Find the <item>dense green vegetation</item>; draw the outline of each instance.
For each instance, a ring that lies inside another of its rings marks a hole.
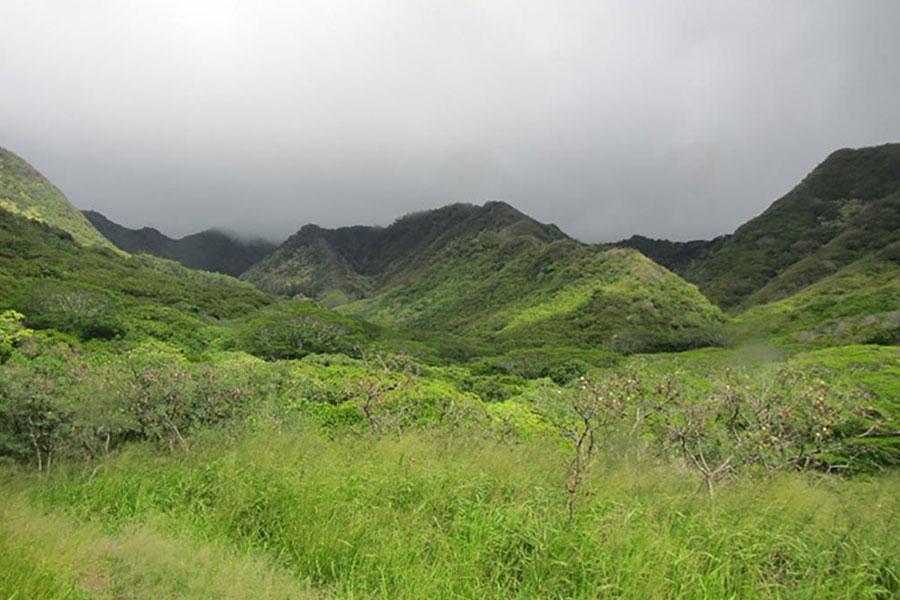
[[[886,252],[860,260],[784,299],[754,307],[735,317],[729,330],[738,340],[766,336],[782,340],[788,344],[822,346],[862,342],[867,343],[894,344],[900,343],[900,261],[888,259]],[[894,253],[899,247],[896,243],[892,248]]]
[[[518,236],[527,235],[541,241],[548,242],[569,238],[554,226],[538,223],[505,203],[489,202],[482,207],[466,204],[453,204],[434,210],[410,214],[399,218],[388,228],[355,226],[329,230],[313,225],[306,225],[268,257],[247,272],[244,278],[267,290],[288,295],[299,294],[322,301],[330,301],[336,304],[364,297],[389,285],[394,278],[402,277],[441,260],[447,245],[469,242],[486,232],[501,232]]]
[[[440,261],[417,272],[414,276],[371,298],[340,308],[376,322],[410,330],[449,330],[509,348],[548,345],[570,345],[626,352],[677,349],[711,344],[723,319],[720,312],[706,301],[698,291],[635,252],[620,250],[601,251],[566,239],[550,244],[525,237],[486,234],[473,241],[446,248]]]
[[[840,150],[832,154],[797,186],[760,215],[741,226],[734,234],[708,242],[676,243],[637,237],[620,243],[639,249],[698,285],[703,293],[720,306],[737,311],[786,298],[858,261],[870,258],[897,241],[900,228],[900,144],[888,144],[878,147]]]
[[[120,249],[133,254],[144,253],[176,261],[189,268],[215,272],[238,276],[273,250],[276,244],[262,240],[244,241],[217,230],[213,229],[186,236],[180,239],[172,239],[152,228],[146,227],[139,230],[130,229],[113,222],[97,211],[83,211],[84,215],[97,230]]]
[[[897,457],[899,349],[867,346],[830,349],[787,360],[759,349],[634,356],[561,385],[494,375],[510,394],[503,401],[480,395],[473,367],[435,367],[383,357],[360,360],[330,354],[269,363],[238,353],[221,353],[190,363],[175,349],[152,343],[119,356],[61,347],[32,332],[0,369],[5,410],[0,422],[36,424],[2,432],[3,455],[21,460],[3,472],[0,543],[17,560],[5,564],[0,590],[33,598],[252,597],[677,597],[692,596],[882,598],[900,592],[896,530],[898,481],[894,475],[855,475],[848,479],[826,472],[858,473],[889,466]]]
[[[573,520],[567,517],[562,455],[530,442],[512,447],[492,442],[443,440],[414,435],[376,441],[325,437],[305,427],[250,432],[239,439],[200,439],[189,454],[163,455],[149,448],[135,448],[104,463],[92,478],[76,471],[3,488],[2,528],[18,561],[40,564],[40,571],[25,571],[24,583],[0,589],[31,592],[30,598],[56,598],[71,585],[99,598],[268,598],[381,597],[385,598],[600,597],[883,598],[898,593],[897,477],[851,482],[785,475],[750,485],[738,482],[718,495],[715,507],[674,469],[635,458],[632,452],[597,466],[586,498]]]
[[[0,557],[0,599],[119,598],[886,598],[900,595],[900,478],[900,293],[891,160],[872,166],[851,153],[804,184],[818,198],[864,198],[841,207],[834,235],[753,290],[753,307],[728,318],[688,283],[632,250],[585,245],[502,204],[456,205],[404,217],[388,228],[303,229],[247,276],[317,300],[277,296],[231,277],[188,269],[174,261],[79,242],[65,221],[0,209]],[[731,247],[729,237],[712,246],[666,247],[673,261],[696,266]]]
[[[169,343],[188,353],[199,353],[210,349],[243,347],[262,356],[274,356],[286,350],[272,348],[291,344],[291,356],[302,356],[312,351],[348,351],[359,343],[363,325],[309,303],[290,302],[268,295],[247,284],[226,276],[187,269],[179,264],[147,255],[123,256],[107,248],[79,247],[67,232],[0,210],[0,304],[22,313],[28,327],[55,331],[73,336],[71,342],[97,340],[128,348],[149,338]],[[289,328],[287,320],[279,339],[263,336],[267,317],[280,311],[291,314],[295,325]]]
[[[679,349],[712,343],[724,317],[696,289],[632,251],[600,249],[568,238],[554,226],[538,223],[506,204],[495,202],[483,206],[457,205],[407,216],[384,229],[359,227],[329,230],[308,225],[243,277],[273,292],[306,295],[329,305],[340,305],[340,310],[421,338],[421,332],[442,332],[464,337],[472,343],[504,350],[526,346],[561,345],[604,348],[620,352]]]
[[[725,241],[729,239],[729,235],[720,236],[712,240],[694,240],[686,242],[675,242],[663,239],[654,239],[639,235],[633,235],[627,239],[617,242],[613,246],[632,248],[639,251],[650,259],[683,277],[688,277],[701,263],[722,246]]]

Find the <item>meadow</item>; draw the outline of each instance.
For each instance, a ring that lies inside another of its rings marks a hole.
[[[374,350],[356,358],[334,353],[268,362],[239,351],[218,351],[192,358],[158,341],[114,352],[60,342],[58,336],[21,330],[0,371],[4,406],[0,439],[7,462],[2,469],[0,598],[889,598],[900,594],[900,476],[891,468],[897,459],[897,388],[900,354],[895,346],[851,346],[791,354],[767,346],[628,356],[547,349],[439,365]]]
[[[838,152],[784,199],[731,236],[687,244],[646,240],[674,261],[671,272],[633,250],[581,243],[501,202],[451,206],[402,217],[388,227],[304,228],[241,276],[257,284],[112,247],[48,180],[6,151],[0,159],[0,600],[194,598],[708,598],[900,598],[900,372],[896,146],[855,153]]]
[[[3,598],[592,598],[889,598],[900,592],[900,538],[896,535],[900,506],[900,478],[893,474],[845,479],[817,474],[781,473],[771,477],[731,480],[711,499],[682,466],[650,459],[637,448],[607,449],[597,458],[572,517],[567,510],[567,457],[564,451],[539,441],[511,444],[424,431],[383,438],[325,435],[318,427],[301,422],[254,427],[193,438],[190,452],[170,452],[146,445],[134,445],[93,466],[69,465],[48,476],[4,477],[1,542],[7,561],[0,583]]]

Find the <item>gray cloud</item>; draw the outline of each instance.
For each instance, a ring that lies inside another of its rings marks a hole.
[[[606,241],[637,233],[683,240],[728,232],[782,195],[833,149],[900,140],[899,4],[894,0],[629,1],[531,0],[254,0],[83,0],[0,0],[0,144],[24,156],[60,186],[78,207],[93,208],[128,226],[153,225],[175,236],[211,226],[286,237],[306,221],[322,224],[387,223],[400,214],[453,202],[502,199],[585,240]]]

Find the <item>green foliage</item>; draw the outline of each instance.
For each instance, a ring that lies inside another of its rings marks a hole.
[[[619,355],[608,351],[566,347],[552,347],[512,350],[502,355],[479,359],[469,364],[473,373],[488,375],[507,374],[529,379],[549,378],[561,385],[586,374],[592,368],[613,366],[619,361]]]
[[[251,354],[271,360],[301,358],[311,353],[342,353],[359,355],[362,345],[366,340],[366,332],[358,321],[323,308],[310,301],[294,301],[271,306],[260,312],[246,323],[238,333],[238,344],[241,349]]]
[[[501,203],[451,206],[402,218],[388,228],[303,229],[256,273],[323,301],[347,304],[337,313],[310,300],[275,298],[231,277],[193,271],[171,261],[76,245],[70,232],[0,209],[0,532],[0,553],[14,557],[0,565],[0,597],[201,597],[475,597],[889,597],[900,593],[900,549],[892,525],[900,511],[895,467],[900,461],[900,349],[885,345],[826,346],[855,341],[897,343],[900,249],[893,230],[898,205],[891,149],[881,149],[868,166],[853,153],[840,153],[773,209],[779,230],[772,243],[757,223],[717,246],[663,247],[675,259],[701,265],[708,251],[735,269],[728,294],[745,284],[754,307],[728,322],[696,289],[633,251],[583,245]],[[750,241],[765,259],[812,216],[814,245],[795,243],[776,274],[749,275],[732,250]],[[686,349],[725,340],[733,347]],[[376,327],[346,313],[362,314],[383,325]]]
[[[621,250],[601,251],[570,241],[559,241],[549,245],[529,237],[486,234],[448,246],[436,261],[374,297],[341,308],[376,322],[409,330],[447,330],[505,348],[552,345],[572,345],[626,352],[683,348],[712,343],[723,316],[693,288],[635,252]]]
[[[342,304],[341,311],[359,315],[386,328],[399,329],[416,338],[438,332],[467,340],[458,353],[444,340],[424,340],[442,347],[438,354],[458,360],[462,354],[478,354],[477,346],[508,348],[550,345],[600,346],[625,352],[693,347],[711,343],[723,317],[696,289],[632,251],[599,249],[568,238],[554,226],[541,224],[503,203],[487,203],[483,206],[453,205],[404,217],[387,228],[354,227],[330,230],[308,225],[243,276],[263,288],[280,294],[302,294],[330,305]]]
[[[469,239],[484,231],[503,231],[509,234],[549,241],[567,238],[555,226],[539,224],[503,202],[488,202],[482,207],[465,204],[454,204],[401,217],[387,228],[355,226],[329,230],[313,225],[306,225],[269,256],[246,272],[244,277],[266,290],[287,295],[303,295],[325,303],[342,303],[365,297],[399,277],[417,270],[440,258],[447,246],[456,241]]]
[[[193,354],[200,354],[212,347],[223,347],[232,341],[234,330],[276,299],[230,277],[187,269],[176,263],[146,255],[124,257],[104,249],[80,248],[63,232],[0,210],[0,305],[14,307],[25,316],[25,323],[34,328],[50,328],[73,335],[84,341],[94,339],[122,339],[128,342],[137,342],[150,337],[176,345]],[[317,309],[316,319],[343,324],[347,319],[338,315],[327,316],[325,310]]]
[[[11,540],[9,534],[0,530],[0,553],[3,557],[3,565],[0,569],[0,597],[10,600],[20,598],[31,600],[79,600],[90,597],[83,591],[78,589],[70,576],[46,567],[46,561],[35,557],[24,555],[21,540]]]
[[[837,151],[816,168],[803,182],[757,217],[746,223],[692,267],[683,272],[686,278],[698,284],[703,293],[723,307],[742,309],[784,298],[836,272],[845,266],[874,254],[896,241],[900,226],[900,144],[888,144],[879,147]]]
[[[0,455],[31,463],[39,470],[48,470],[56,456],[96,459],[128,440],[150,440],[172,447],[185,445],[184,436],[197,429],[233,419],[264,402],[274,378],[260,379],[255,373],[256,359],[238,360],[227,354],[216,357],[212,362],[189,363],[178,349],[158,342],[149,342],[121,354],[96,354],[33,339],[0,368]]]
[[[24,319],[24,315],[15,311],[10,310],[6,310],[0,313],[0,364],[6,361],[12,353],[15,347],[22,343],[31,333],[22,323]]]
[[[614,246],[636,249],[656,263],[661,265],[685,278],[724,243],[730,236],[724,235],[711,240],[694,240],[686,242],[677,242],[661,239],[653,239],[638,235],[633,235],[629,238],[618,242]]]
[[[871,256],[860,260],[784,299],[752,308],[736,317],[727,329],[732,339],[779,338],[789,343],[820,347],[830,345],[854,343],[871,343],[894,344],[900,342],[900,265]]]
[[[35,329],[44,329],[51,328],[75,335],[84,340],[96,338],[109,340],[124,336],[124,328],[117,318],[120,308],[120,304],[116,295],[94,286],[57,281],[35,281],[23,287],[19,295],[13,301],[13,307],[28,315],[27,325]]]
[[[218,557],[223,547],[233,549],[233,556],[256,556],[275,573],[289,574],[298,587],[323,597],[456,598],[557,597],[742,597],[880,598],[897,593],[900,549],[892,524],[900,510],[897,477],[888,474],[877,481],[844,481],[786,474],[765,480],[732,483],[718,491],[715,506],[674,468],[636,459],[633,453],[604,454],[583,481],[584,498],[570,521],[565,505],[565,452],[538,441],[509,446],[489,441],[433,439],[416,434],[378,440],[353,437],[328,438],[310,427],[262,428],[233,440],[219,436],[198,441],[190,454],[166,454],[141,446],[107,460],[92,476],[75,471],[28,484],[28,495],[1,504],[45,523],[62,523],[61,533],[38,529],[29,536],[45,542],[99,524],[91,538],[119,540],[114,549],[143,529],[145,561],[96,561],[97,546],[87,540],[81,562],[96,565],[89,573],[102,576],[110,588],[159,562],[158,543],[169,552],[195,557],[193,540],[200,540]],[[134,591],[152,597],[162,584],[147,576]],[[203,573],[213,567],[203,553],[188,562]],[[13,544],[25,537],[17,528]]]
[[[313,226],[306,226],[281,246],[248,269],[241,277],[262,289],[279,294],[313,298],[327,306],[334,306],[363,297],[372,289],[372,283],[369,278],[356,272],[341,252],[337,251],[329,245],[317,239],[316,235],[319,229]]]
[[[671,410],[675,410],[674,420],[689,420],[694,423],[696,435],[710,436],[707,440],[718,439],[724,444],[718,451],[736,451],[735,461],[745,460],[746,465],[796,464],[799,459],[824,469],[854,470],[879,468],[900,462],[900,408],[896,378],[900,371],[900,353],[893,347],[865,346],[846,346],[808,353],[789,359],[771,349],[706,350],[678,354],[635,357],[602,376],[613,376],[617,373],[634,374],[641,379],[644,391],[638,396],[648,404],[631,406],[631,410],[664,417]],[[721,425],[730,419],[729,415],[744,414],[740,436]],[[779,427],[786,431],[778,440],[749,438],[738,444],[743,435],[771,435]],[[765,456],[765,452],[776,450],[768,444],[784,444],[778,452],[793,452],[793,458]],[[666,424],[658,421],[651,435],[657,442],[664,441]],[[822,436],[816,438],[816,423]]]

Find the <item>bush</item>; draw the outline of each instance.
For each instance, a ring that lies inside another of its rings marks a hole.
[[[312,353],[343,353],[358,356],[362,345],[366,340],[365,332],[358,322],[306,301],[289,301],[267,309],[251,319],[238,333],[238,344],[241,349],[253,355],[269,360],[301,358]]]

